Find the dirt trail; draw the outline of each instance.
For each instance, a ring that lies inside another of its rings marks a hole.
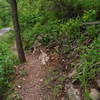
[[[42,66],[39,59],[39,55],[36,54],[32,55],[34,54],[29,54],[25,57],[27,57],[27,61],[26,64],[23,64],[17,67],[21,68],[16,70],[18,70],[17,74],[17,78],[15,83],[16,85],[16,89],[21,96],[22,98],[22,100],[43,100],[43,97],[45,97],[44,93],[43,95],[43,90],[42,86],[43,82],[43,79],[45,75],[44,66]],[[47,99],[45,100],[50,100],[48,99]]]

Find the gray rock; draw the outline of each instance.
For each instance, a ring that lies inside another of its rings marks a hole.
[[[80,95],[80,91],[79,90],[74,88],[74,86],[70,83],[68,84],[66,84],[65,88],[65,92],[67,96],[65,97],[69,97],[64,99],[66,100],[81,100]]]
[[[41,53],[41,56],[40,54],[39,59],[42,65],[44,65],[48,62],[49,58],[49,57],[46,53],[41,50],[40,49]]]
[[[73,88],[73,86],[71,86],[68,90],[68,92],[69,100],[82,100],[80,98],[78,89]]]
[[[97,84],[100,89],[100,79],[96,79]]]
[[[94,88],[92,88],[90,92],[90,98],[93,100],[100,100],[100,93]]]

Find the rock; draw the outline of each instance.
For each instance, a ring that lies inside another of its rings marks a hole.
[[[96,82],[99,88],[100,88],[100,79],[96,79]]]
[[[79,93],[78,89],[73,89],[75,88],[71,87],[68,89],[68,92],[69,100],[81,100],[78,94],[79,94]]]
[[[68,67],[68,66],[66,66],[65,68],[67,71]]]
[[[65,100],[81,100],[80,95],[80,91],[79,90],[74,88],[74,87],[71,83],[67,83],[65,87],[65,90],[66,96]]]
[[[27,79],[23,78],[21,79],[25,81]]]
[[[39,57],[40,62],[41,60],[41,64],[45,65],[48,61],[49,60],[49,56],[44,52],[41,50],[41,55]]]
[[[43,79],[40,79],[40,82],[43,82]]]
[[[92,88],[90,92],[90,98],[93,100],[100,100],[100,93],[94,88]]]
[[[21,89],[21,86],[20,85],[16,86],[20,89]]]

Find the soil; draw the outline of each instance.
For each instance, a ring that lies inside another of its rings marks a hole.
[[[43,100],[43,96],[44,97],[48,96],[45,94],[43,94],[45,90],[44,88],[43,90],[43,81],[45,74],[45,66],[41,65],[41,63],[38,58],[39,58],[39,55],[37,54],[28,54],[27,56],[26,54],[27,62],[25,64],[19,65],[17,70],[16,73],[16,79],[15,81],[16,89],[21,96],[22,98],[22,100]]]

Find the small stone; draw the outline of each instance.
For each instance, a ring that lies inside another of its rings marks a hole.
[[[66,92],[65,96],[65,100],[81,100],[80,95],[80,91],[78,89],[74,88],[74,86],[70,83],[66,83],[65,88],[65,94]]]
[[[39,51],[41,51],[41,55],[39,56],[39,60],[40,60],[42,65],[44,65],[48,62],[49,58],[49,57],[46,53],[41,50]]]
[[[96,82],[99,88],[100,88],[100,79],[96,79]]]
[[[66,60],[62,59],[63,62],[66,62],[64,61]]]
[[[67,71],[68,67],[68,66],[66,66],[65,68]]]
[[[20,85],[16,86],[20,89],[21,89],[21,86]]]
[[[43,79],[40,79],[40,82],[43,82]]]
[[[77,89],[75,89],[72,87],[71,86],[68,90],[69,100],[81,100],[78,94],[79,94]]]
[[[100,100],[100,93],[94,88],[92,88],[90,94],[90,98],[93,100]]]
[[[21,79],[25,81],[26,79],[25,78]]]

